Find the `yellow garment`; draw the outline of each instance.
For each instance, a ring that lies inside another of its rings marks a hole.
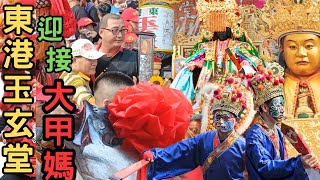
[[[74,72],[66,73],[68,72],[63,72],[60,77],[60,79],[63,79],[64,83],[64,85],[73,86],[75,87],[76,91],[76,93],[71,97],[69,97],[70,99],[75,101],[79,107],[81,105],[81,101],[83,100],[87,100],[89,102],[93,104],[95,104],[95,100],[89,85],[90,79],[90,77],[80,72]]]
[[[300,80],[287,73],[286,72],[285,77],[284,89],[286,108],[286,113],[288,118],[294,118],[295,112],[298,104],[297,103],[297,99],[299,91],[299,86]],[[309,88],[312,100],[309,104],[313,106],[315,110],[315,118],[320,117],[320,73],[315,75],[314,75],[305,80]]]

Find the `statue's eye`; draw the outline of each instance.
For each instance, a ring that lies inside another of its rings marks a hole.
[[[307,44],[306,47],[306,49],[310,50],[311,49],[314,47],[312,44]]]
[[[290,45],[289,48],[292,50],[296,50],[298,48],[294,45]]]

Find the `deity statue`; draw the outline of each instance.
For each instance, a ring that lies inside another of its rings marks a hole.
[[[198,15],[201,22],[200,30],[201,36],[198,42],[194,47],[189,58],[186,61],[171,85],[171,87],[182,91],[194,105],[194,111],[206,114],[201,111],[206,103],[202,98],[196,98],[204,96],[195,94],[200,93],[202,87],[211,83],[223,83],[229,74],[240,74],[247,75],[254,74],[257,70],[258,64],[265,65],[264,61],[262,61],[257,50],[247,35],[244,29],[244,24],[240,14],[239,7],[235,0],[209,0],[199,0],[197,4]],[[205,114],[203,117],[208,118]],[[203,119],[202,122],[207,121]]]
[[[279,62],[285,69],[285,82],[284,86],[287,118],[320,118],[320,92],[319,88],[320,84],[320,21],[320,5],[318,0],[281,0],[279,1],[269,1],[268,3],[269,12],[274,12],[272,21],[273,23],[271,27],[272,38],[278,41],[280,48]]]

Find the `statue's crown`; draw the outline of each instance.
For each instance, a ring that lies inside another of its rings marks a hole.
[[[213,36],[213,32],[222,32],[226,31],[226,27],[232,28],[231,29],[234,37],[237,38],[241,37],[244,33],[243,26],[243,22],[240,13],[238,5],[235,0],[198,0],[197,3],[197,9],[200,20],[202,21],[201,32],[204,37],[205,38],[210,40]]]
[[[267,13],[271,13],[271,17],[273,17],[272,34],[273,39],[280,40],[288,34],[293,33],[300,33],[307,32],[318,33],[320,36],[320,2],[317,0],[268,0],[266,6]]]

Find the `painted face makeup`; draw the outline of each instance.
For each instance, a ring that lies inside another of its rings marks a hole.
[[[216,111],[212,113],[214,113],[214,125],[217,130],[217,131],[221,131],[221,132],[225,133],[229,132],[233,130],[236,122],[236,118],[235,115],[227,111],[219,110]]]
[[[273,98],[270,103],[269,113],[275,120],[280,122],[280,121],[284,120],[284,100],[282,96],[278,96],[278,97]]]

